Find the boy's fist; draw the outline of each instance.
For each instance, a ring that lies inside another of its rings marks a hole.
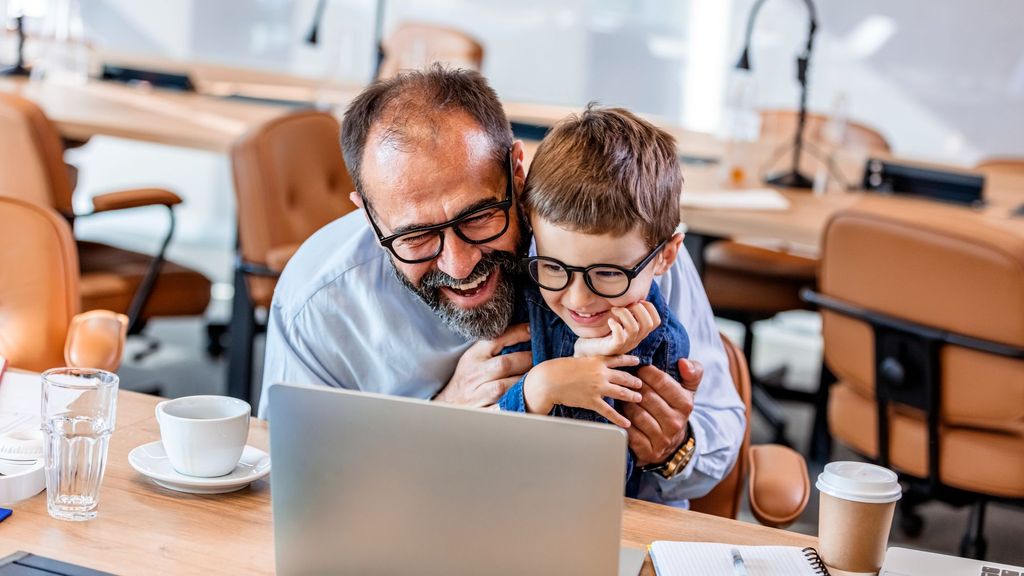
[[[637,347],[661,322],[660,316],[653,304],[645,300],[624,308],[618,307],[611,309],[611,316],[608,320],[608,325],[611,331],[609,335],[601,338],[579,338],[575,345],[575,357],[605,356],[615,356],[628,353]]]

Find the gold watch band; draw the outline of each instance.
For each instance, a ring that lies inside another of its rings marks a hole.
[[[686,440],[680,447],[668,460],[659,464],[645,466],[640,469],[646,472],[656,472],[666,479],[671,479],[686,467],[692,458],[696,451],[696,442],[691,430],[688,425],[687,431]]]

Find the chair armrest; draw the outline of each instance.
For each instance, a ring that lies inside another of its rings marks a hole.
[[[156,188],[141,188],[112,192],[99,195],[93,198],[93,213],[147,206],[160,205],[170,207],[181,203],[182,199],[177,195],[167,190]]]
[[[294,243],[271,248],[266,255],[267,267],[270,269],[279,273],[283,271],[286,265],[290,259],[300,247],[302,243]]]
[[[748,454],[749,464],[749,498],[752,513],[762,525],[783,529],[797,519],[806,507],[809,498],[810,488],[806,462],[802,455],[791,449],[780,445],[755,445],[750,447]]]
[[[121,362],[128,326],[128,316],[105,310],[95,310],[77,315],[73,318],[69,327],[65,345],[65,361],[68,366],[95,368],[116,372]]]

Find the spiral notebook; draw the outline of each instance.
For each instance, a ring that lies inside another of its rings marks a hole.
[[[738,550],[742,556],[747,574],[759,576],[829,576],[828,570],[821,561],[815,549],[784,546],[741,546],[728,544],[657,541],[650,545],[650,555],[658,576],[711,576],[722,575],[729,576],[734,575],[732,549]]]

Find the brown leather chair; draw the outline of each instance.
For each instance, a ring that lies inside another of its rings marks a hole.
[[[160,316],[198,315],[204,312],[210,297],[210,282],[202,274],[165,260],[164,254],[174,232],[173,206],[182,202],[177,195],[162,189],[145,188],[102,194],[94,198],[92,214],[145,206],[164,206],[169,213],[170,226],[157,255],[151,256],[99,243],[82,241],[77,244],[80,270],[79,290],[82,310],[107,309],[127,314],[129,318],[129,334],[140,333],[149,318]],[[0,93],[0,196],[18,197],[54,209],[73,224],[75,218],[89,215],[75,215],[72,208],[72,183],[62,157],[63,147],[59,133],[40,108],[30,101],[12,94]]]
[[[1024,226],[988,218],[971,210],[919,201],[871,198],[833,217],[825,230],[819,293],[806,295],[822,309],[825,359],[839,380],[830,390],[828,416],[833,436],[862,455],[894,468],[911,487],[901,502],[901,521],[911,534],[920,530],[922,524],[912,508],[924,498],[935,497],[957,504],[974,504],[968,531],[961,546],[960,555],[982,557],[986,549],[982,531],[986,501],[991,500],[1024,504]]]
[[[382,48],[382,56],[377,73],[377,79],[388,79],[407,69],[420,69],[435,62],[481,71],[483,58],[483,46],[476,40],[458,29],[420,22],[403,22],[395,29],[384,42]]]
[[[1003,158],[996,157],[986,159],[976,165],[974,169],[987,175],[992,174],[1007,174],[1024,175],[1024,158],[1018,157],[1007,157]]]
[[[354,186],[345,166],[339,142],[340,129],[337,120],[330,114],[314,111],[300,111],[271,120],[242,137],[234,146],[231,155],[238,209],[238,255],[235,272],[235,288],[231,325],[229,329],[230,351],[228,374],[228,394],[249,401],[251,397],[253,339],[258,328],[254,313],[256,308],[266,308],[270,306],[277,278],[291,256],[306,239],[320,228],[357,208],[348,197]]]
[[[88,367],[116,371],[121,361],[128,320],[125,315],[103,310],[96,310],[80,314],[78,260],[70,229],[66,221],[51,209],[20,199],[0,197],[0,230],[4,231],[5,242],[0,242],[0,329],[0,356],[6,357],[13,367],[36,371],[62,366]]]
[[[743,487],[749,473],[748,494],[752,513],[759,522],[770,527],[784,528],[797,519],[806,507],[810,492],[810,487],[805,460],[800,454],[789,448],[777,445],[750,445],[751,389],[750,375],[743,353],[723,334],[722,341],[729,359],[730,373],[746,408],[747,428],[737,461],[732,471],[706,496],[691,501],[691,510],[734,519],[738,516]]]
[[[703,281],[712,307],[716,315],[739,322],[745,329],[744,352],[748,360],[752,362],[753,340],[752,323],[772,317],[780,312],[809,308],[798,296],[802,288],[816,285],[817,259],[732,240],[706,241],[703,255]],[[760,378],[755,378],[754,405],[774,429],[776,442],[786,443],[785,420],[773,399],[794,400],[813,403],[816,396],[787,389],[781,386],[786,371],[782,369]],[[766,110],[761,112],[761,140],[786,146],[796,129],[798,113],[791,110]],[[848,121],[843,144],[878,153],[887,153],[890,148],[882,134],[862,124]],[[805,141],[813,146],[824,141],[824,132],[829,120],[826,115],[808,114],[805,126]],[[810,165],[802,158],[805,172]]]

